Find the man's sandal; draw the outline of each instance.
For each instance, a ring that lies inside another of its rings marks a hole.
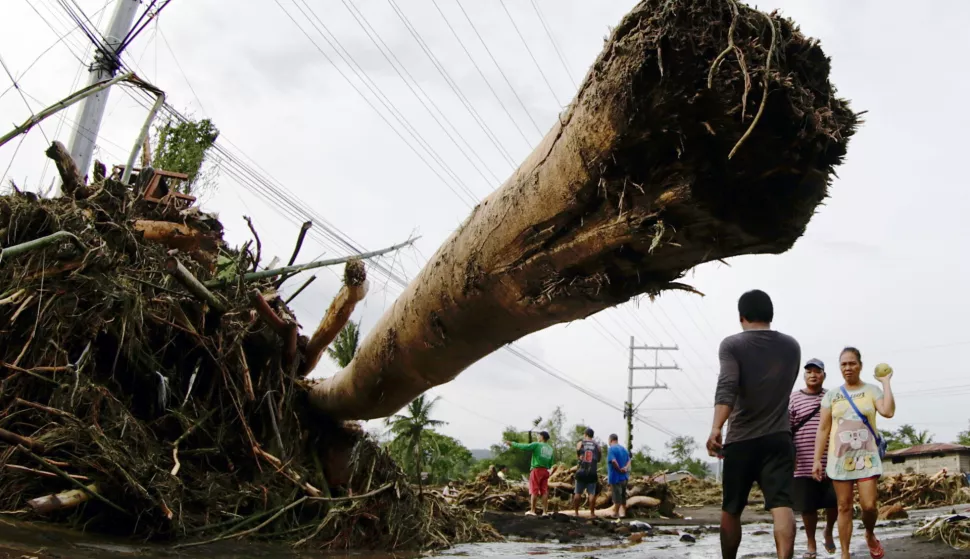
[[[823,545],[825,549],[828,554],[833,555],[837,552],[837,548],[835,544],[836,543],[828,544],[827,543]]]
[[[817,557],[817,553],[815,552],[806,552],[802,555],[802,559],[816,559]]]

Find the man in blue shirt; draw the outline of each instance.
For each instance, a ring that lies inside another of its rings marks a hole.
[[[609,437],[609,448],[607,457],[608,467],[608,482],[611,487],[614,517],[621,518],[625,517],[627,496],[626,492],[631,462],[630,452],[618,443],[618,436],[612,433]]]

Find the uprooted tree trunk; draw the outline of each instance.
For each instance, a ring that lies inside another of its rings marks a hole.
[[[504,185],[481,202],[371,330],[353,361],[337,374],[311,387],[311,403],[335,417],[366,419],[389,415],[429,388],[451,380],[472,363],[508,343],[553,324],[580,319],[641,294],[656,294],[667,289],[690,289],[675,281],[696,264],[743,254],[784,252],[794,244],[825,195],[834,166],[840,163],[858,120],[828,81],[829,62],[816,42],[803,36],[791,22],[727,1],[650,0],[641,3],[618,25],[567,112]]]

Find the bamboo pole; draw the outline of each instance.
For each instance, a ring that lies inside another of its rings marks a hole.
[[[131,81],[136,78],[134,73],[126,73],[109,80],[93,84],[72,94],[32,116],[26,121],[9,132],[0,138],[0,148],[13,138],[28,131],[34,126],[56,113],[71,106],[89,96],[112,86],[113,85],[122,81]]]
[[[351,260],[364,260],[383,255],[413,244],[420,237],[416,237],[404,242],[379,250],[337,258],[317,261],[295,266],[289,266],[249,273],[242,276],[242,282],[250,282],[291,273],[296,273],[312,269],[346,263]],[[210,288],[224,287],[235,283],[237,279],[218,279],[205,282],[204,286]]]
[[[226,306],[201,282],[193,275],[174,257],[170,257],[166,260],[165,271],[171,275],[191,293],[195,297],[206,302],[210,307],[219,312],[226,312]]]
[[[78,237],[71,233],[66,231],[59,231],[50,235],[15,245],[7,247],[0,248],[0,263],[5,258],[12,258],[28,252],[50,246],[61,240],[70,240],[83,248],[83,245]]]

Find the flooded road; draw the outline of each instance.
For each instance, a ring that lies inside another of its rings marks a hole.
[[[311,550],[295,550],[286,545],[254,541],[226,542],[200,547],[176,550],[168,546],[94,537],[56,527],[25,524],[0,516],[0,559],[129,559],[239,559],[248,558],[315,559],[353,558],[360,559],[413,559],[422,555],[365,552],[357,553],[323,553]],[[678,535],[657,535],[644,537],[641,542],[634,543],[627,539],[586,539],[579,543],[566,544],[553,542],[543,543],[521,541],[460,545],[447,550],[422,556],[437,559],[463,559],[481,557],[528,559],[535,557],[581,559],[593,557],[601,559],[616,559],[648,556],[675,559],[704,559],[720,557],[718,534],[713,526],[699,529],[695,526],[690,529],[698,534],[694,543],[682,542]],[[917,521],[928,516],[947,513],[953,509],[914,512],[910,520],[881,523],[877,532],[887,547],[887,557],[899,558],[908,557],[970,557],[970,552],[956,552],[942,546],[920,543],[910,537]],[[747,558],[774,557],[774,544],[770,524],[758,523],[744,526],[745,533],[739,557]],[[858,526],[852,555],[861,559],[869,556]],[[805,534],[799,530],[796,546],[796,557],[800,557],[805,549]]]

